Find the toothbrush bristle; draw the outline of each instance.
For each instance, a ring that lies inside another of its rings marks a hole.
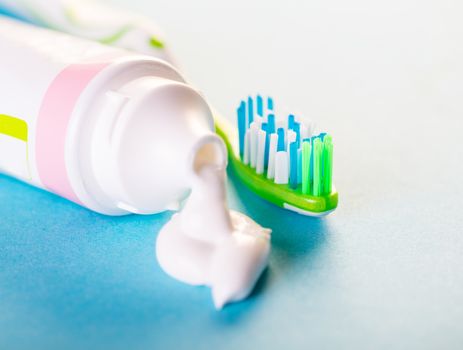
[[[297,141],[293,141],[295,142],[291,142],[290,147],[290,187],[294,189],[296,189],[298,184],[297,183],[297,174],[298,172],[297,167],[298,167],[297,160],[297,149],[298,151]]]
[[[267,108],[268,110],[272,110],[274,109],[274,105],[273,98],[269,97],[268,96],[267,103]]]
[[[257,95],[256,99],[248,97],[246,101],[242,101],[237,109],[239,142],[239,152],[241,160],[244,164],[251,166],[257,173],[278,184],[286,184],[292,189],[307,195],[319,196],[330,194],[332,190],[332,177],[333,145],[331,136],[325,133],[313,135],[313,125],[305,123],[291,113],[284,119],[276,116],[274,110],[274,102],[272,98],[268,97],[265,104],[261,95]]]
[[[263,116],[263,100],[261,96],[259,95],[257,95],[257,113],[259,116]]]
[[[250,126],[253,121],[254,117],[254,112],[253,99],[250,97],[248,97],[247,104],[247,112],[248,110],[247,117],[247,123],[248,127]]]
[[[245,110],[246,106],[243,100],[240,104],[239,108],[237,110],[238,122],[239,142],[240,156],[242,160],[244,155],[244,150],[245,134],[247,129],[246,122],[246,112]]]

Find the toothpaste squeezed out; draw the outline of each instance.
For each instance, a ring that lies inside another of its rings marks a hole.
[[[226,204],[225,175],[224,169],[209,165],[204,165],[195,172],[191,194],[182,211],[174,215],[170,221],[161,229],[156,242],[156,252],[159,263],[166,273],[182,282],[194,285],[206,285],[211,287],[214,304],[217,309],[221,309],[225,304],[246,298],[252,290],[260,275],[267,265],[270,248],[270,230],[263,228],[245,215],[229,210]]]

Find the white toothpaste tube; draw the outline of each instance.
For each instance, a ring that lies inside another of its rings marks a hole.
[[[172,63],[172,56],[161,31],[153,21],[138,14],[91,0],[0,0],[0,13],[43,27],[85,38],[102,43],[157,57]]]
[[[161,60],[43,29],[35,28],[0,16],[0,171],[11,175],[31,184],[57,194],[95,211],[110,215],[121,215],[131,213],[150,214],[177,207],[179,202],[188,195],[195,162],[208,162],[222,167],[226,162],[226,151],[222,141],[215,135],[212,114],[203,97],[187,83],[173,67]]]

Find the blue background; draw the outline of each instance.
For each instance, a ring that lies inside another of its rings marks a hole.
[[[193,2],[171,1],[113,0],[154,18],[166,32],[184,72],[200,87],[218,109],[232,118],[238,100],[250,92],[273,93],[277,106],[287,106],[312,118],[332,133],[335,144],[334,178],[341,197],[338,211],[323,219],[306,218],[281,210],[257,198],[230,176],[229,195],[231,206],[248,214],[262,225],[273,229],[270,265],[250,299],[215,312],[208,288],[186,286],[168,277],[160,270],[154,255],[155,236],[171,214],[115,218],[102,216],[5,176],[0,176],[0,349],[192,349],[273,349],[392,349],[461,349],[463,345],[463,146],[462,135],[463,28],[460,15],[463,5],[454,1],[425,2],[416,0],[393,0],[386,2],[363,0],[306,1],[288,0],[283,4],[261,0],[224,2],[201,0]]]

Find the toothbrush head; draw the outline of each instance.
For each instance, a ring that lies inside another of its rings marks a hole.
[[[307,122],[293,114],[282,116],[276,115],[274,108],[274,100],[270,97],[265,99],[257,94],[256,98],[250,97],[240,103],[237,110],[238,131],[234,138],[227,139],[232,133],[223,131],[219,126],[217,131],[226,141],[232,165],[238,177],[256,193],[262,197],[277,205],[304,215],[315,216],[322,216],[328,214],[337,207],[338,195],[332,183],[333,165],[333,143],[331,135],[324,133],[316,133],[314,123]]]

